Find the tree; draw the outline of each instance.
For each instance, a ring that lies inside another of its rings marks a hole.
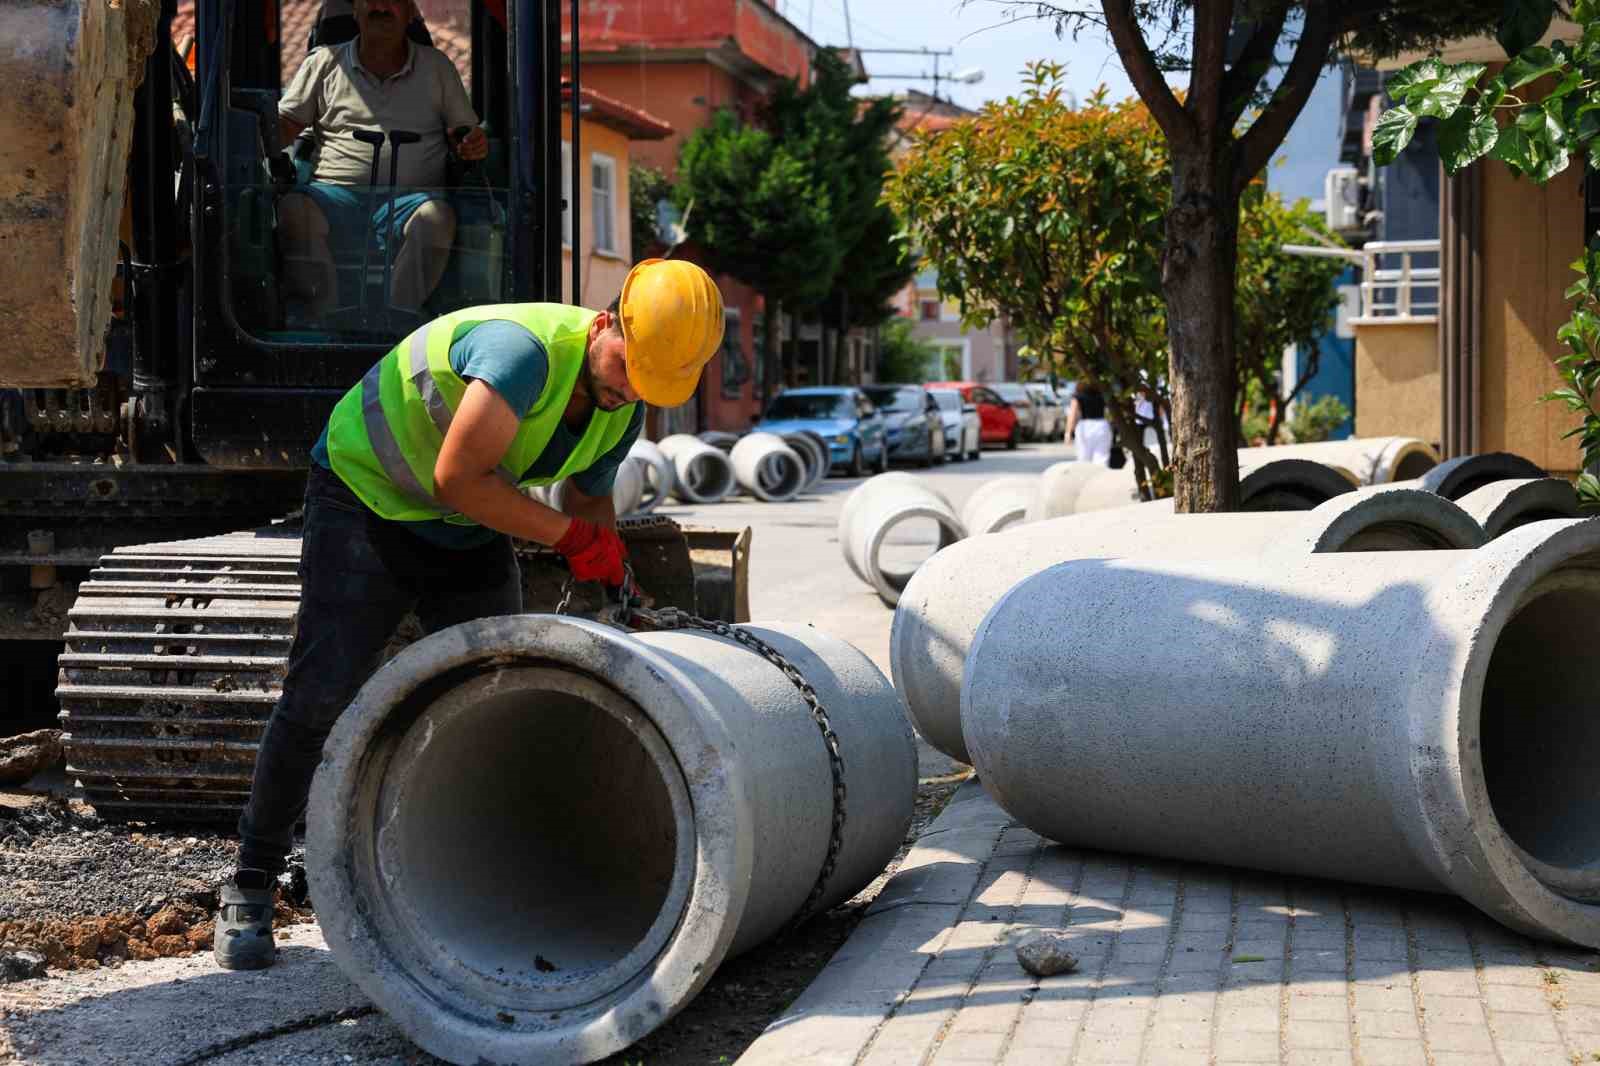
[[[1141,391],[1153,388],[1164,406],[1164,316],[1159,291],[1159,233],[1166,208],[1167,162],[1159,132],[1146,109],[1134,102],[1111,105],[1102,90],[1076,111],[1061,101],[1059,65],[1030,65],[1022,95],[987,104],[976,118],[932,135],[919,135],[886,185],[885,196],[906,223],[914,242],[938,272],[941,294],[960,300],[964,322],[975,329],[1004,314],[1023,342],[1068,370],[1073,379],[1097,382],[1107,394],[1107,416],[1134,457],[1136,475],[1142,486],[1157,481],[1167,462],[1146,450],[1135,419]]]
[[[890,209],[881,202],[883,177],[892,168],[886,145],[901,112],[892,99],[864,101],[851,95],[857,79],[852,69],[831,51],[819,51],[811,81],[803,90],[791,79],[778,84],[764,112],[768,126],[783,144],[805,144],[817,186],[826,190],[831,207],[832,236],[849,268],[837,272],[827,293],[805,310],[817,315],[824,327],[823,379],[836,382],[840,377],[835,338],[853,326],[876,327],[894,313],[887,300],[910,280],[915,268],[902,241],[895,239],[901,227]]]
[[[1516,174],[1543,185],[1577,158],[1600,169],[1600,1],[1574,0],[1570,15],[1583,29],[1577,43],[1558,41],[1548,47],[1533,44],[1548,23],[1529,20],[1510,3],[1499,38],[1512,54],[1509,64],[1492,77],[1481,63],[1447,64],[1430,57],[1398,71],[1387,87],[1396,104],[1381,115],[1373,136],[1375,162],[1386,166],[1407,146],[1421,118],[1440,119],[1438,149],[1445,168],[1452,174],[1486,156],[1502,161]],[[1557,338],[1568,350],[1555,361],[1566,384],[1542,399],[1561,403],[1578,418],[1578,424],[1564,436],[1579,438],[1585,472],[1577,480],[1578,497],[1587,511],[1600,509],[1600,375],[1600,234],[1588,234],[1585,255],[1571,265],[1580,276],[1565,292],[1574,303],[1572,318],[1559,329]]]
[[[671,185],[663,171],[640,163],[630,163],[629,172],[631,253],[634,263],[649,256],[653,250],[665,244],[659,229],[658,208],[660,202],[671,198]]]
[[[833,206],[827,189],[817,184],[806,141],[785,142],[759,127],[744,123],[730,110],[722,109],[681,147],[676,198],[686,216],[688,235],[702,247],[716,270],[739,278],[763,294],[766,326],[763,343],[763,407],[780,370],[776,343],[784,304],[813,305],[829,293],[844,251],[833,237]]]
[[[878,380],[885,383],[918,383],[928,380],[926,376],[929,367],[934,365],[940,354],[940,349],[916,337],[914,333],[914,323],[909,319],[894,316],[882,326],[879,342]]]
[[[1004,4],[1014,12],[1053,20],[1058,34],[1101,28],[1110,34],[1125,70],[1169,145],[1171,204],[1166,217],[1160,281],[1167,309],[1175,445],[1176,507],[1181,512],[1237,509],[1235,269],[1241,195],[1281,144],[1336,46],[1383,57],[1500,27],[1509,51],[1536,40],[1552,16],[1555,0],[1103,0],[1093,6],[1029,0]],[[1265,87],[1280,47],[1292,45],[1292,58],[1274,87]],[[1167,73],[1186,71],[1188,88],[1180,95],[1167,84]]]
[[[1101,90],[1080,109],[1069,108],[1059,96],[1060,66],[1032,65],[1022,96],[987,105],[974,120],[916,140],[886,187],[886,195],[939,275],[942,294],[961,300],[964,319],[975,326],[1004,313],[1042,365],[1100,385],[1108,398],[1108,415],[1134,459],[1136,475],[1147,491],[1163,495],[1171,477],[1162,416],[1167,411],[1167,310],[1160,294],[1161,248],[1170,195],[1167,145],[1147,108],[1135,100],[1111,106]],[[1304,207],[1285,207],[1258,187],[1247,203],[1245,240],[1238,244],[1240,384],[1258,379],[1262,393],[1276,392],[1284,346],[1317,336],[1334,304],[1337,262],[1288,256],[1280,245],[1326,233]],[[1158,431],[1155,454],[1142,444],[1146,428]],[[1230,410],[1230,440],[1241,411]],[[1140,400],[1151,398],[1155,410],[1141,413]]]
[[[1252,381],[1260,384],[1262,393],[1278,399],[1269,406],[1262,434],[1267,444],[1276,443],[1284,412],[1316,372],[1315,342],[1327,327],[1338,300],[1333,282],[1345,266],[1341,260],[1285,254],[1281,249],[1285,243],[1304,243],[1309,237],[1330,245],[1336,242],[1320,217],[1303,203],[1287,206],[1257,183],[1245,193],[1240,216],[1237,263],[1235,348],[1237,353],[1239,418],[1242,440],[1251,439],[1243,430]],[[1311,346],[1312,363],[1286,396],[1280,388],[1284,353],[1290,346]]]

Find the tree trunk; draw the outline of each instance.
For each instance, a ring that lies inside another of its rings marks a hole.
[[[1173,205],[1167,216],[1167,244],[1163,259],[1163,290],[1168,311],[1176,510],[1185,514],[1239,509],[1236,403],[1237,380],[1233,335],[1238,202],[1232,191],[1232,174],[1225,149],[1204,148],[1173,154]]]
[[[781,306],[779,298],[770,294],[764,294],[764,323],[762,345],[761,408],[764,412],[774,392],[780,370],[779,349],[779,337],[781,318]]]

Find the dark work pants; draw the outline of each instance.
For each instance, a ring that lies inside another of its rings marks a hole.
[[[431,632],[477,618],[521,612],[521,577],[509,538],[502,535],[483,547],[458,551],[433,545],[402,526],[377,517],[331,472],[313,463],[307,485],[301,564],[302,597],[283,692],[270,718],[256,759],[250,798],[240,822],[239,867],[282,872],[292,845],[293,826],[304,816],[311,781],[326,739],[337,719],[377,667],[380,654],[406,614],[414,609],[425,631]]]

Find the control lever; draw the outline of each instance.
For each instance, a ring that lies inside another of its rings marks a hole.
[[[460,125],[449,131],[449,139],[453,152],[462,162],[465,174],[469,176],[475,173],[479,178],[489,203],[493,220],[496,225],[503,225],[505,220],[502,208],[495,196],[485,171],[476,160],[469,161],[460,156],[460,144],[471,131],[473,127],[466,125]]]
[[[373,235],[372,222],[382,146],[386,135],[381,131],[357,130],[351,135],[357,140],[371,146],[373,151],[370,172],[366,210],[367,220],[366,235],[363,244],[362,266],[358,291],[358,305],[364,325],[367,311],[367,280],[370,267],[370,252]],[[391,201],[393,179],[391,177]]]
[[[401,145],[418,143],[422,138],[418,133],[401,130],[393,130],[388,133],[391,148],[386,216],[386,240],[382,291],[386,310],[393,306],[391,288],[393,255],[394,221],[393,210],[398,168],[398,156]]]

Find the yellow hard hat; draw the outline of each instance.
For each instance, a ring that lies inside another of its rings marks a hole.
[[[695,391],[702,369],[720,347],[724,331],[723,299],[717,285],[703,269],[688,261],[653,258],[640,261],[629,271],[622,288],[619,307],[622,333],[626,341],[626,371],[632,387],[645,402],[660,407],[674,407],[686,402]]]

